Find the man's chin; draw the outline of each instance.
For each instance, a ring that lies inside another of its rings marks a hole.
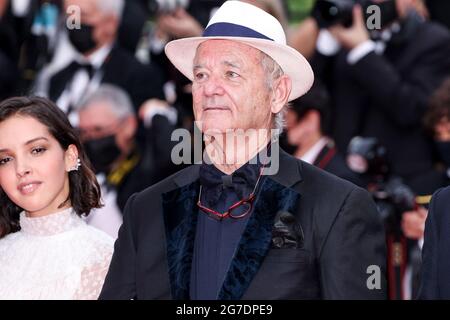
[[[219,119],[214,121],[206,121],[201,123],[201,127],[200,129],[204,135],[213,135],[224,134],[228,132],[232,131],[232,126],[226,125],[227,124],[222,121],[221,123]]]
[[[228,132],[230,132],[230,129],[216,128],[207,128],[202,130],[202,133],[207,136],[216,136],[225,134]]]

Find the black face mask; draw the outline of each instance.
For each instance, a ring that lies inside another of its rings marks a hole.
[[[98,172],[108,173],[113,162],[120,156],[121,152],[116,143],[115,135],[111,135],[103,138],[90,140],[85,142],[84,145],[87,154],[97,174]]]
[[[437,150],[440,158],[449,169],[450,167],[450,142],[445,142],[438,141],[434,142],[436,143]]]
[[[81,24],[81,29],[69,29],[68,32],[69,39],[72,44],[76,49],[79,52],[83,54],[88,52],[94,49],[97,45],[93,38],[93,27],[85,24]]]

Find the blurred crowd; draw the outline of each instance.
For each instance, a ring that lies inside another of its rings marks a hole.
[[[367,189],[373,194],[388,232],[388,272],[391,298],[411,298],[415,294],[420,258],[421,242],[430,194],[450,182],[450,2],[435,0],[378,0],[381,18],[377,27],[369,29],[365,0],[316,0],[309,15],[299,24],[290,24],[289,6],[287,0],[245,0],[273,14],[286,29],[288,43],[304,55],[313,67],[316,79],[310,92],[293,102],[286,115],[286,129],[281,138],[282,147],[297,157]],[[134,193],[161,180],[181,168],[171,162],[171,152],[175,142],[170,140],[173,129],[183,128],[193,131],[193,119],[190,82],[171,65],[164,53],[164,45],[170,40],[201,35],[211,15],[224,1],[214,0],[0,0],[0,100],[17,95],[36,95],[51,98],[67,115],[72,125],[78,129],[102,188],[105,207],[99,210],[109,214],[91,214],[88,221],[116,237],[126,200]]]

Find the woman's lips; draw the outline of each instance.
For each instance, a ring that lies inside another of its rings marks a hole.
[[[35,181],[33,182],[28,182],[19,184],[19,185],[17,188],[22,195],[27,195],[31,194],[37,189],[38,189],[41,184],[41,182]]]

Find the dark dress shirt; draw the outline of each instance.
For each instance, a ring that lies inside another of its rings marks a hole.
[[[199,208],[191,273],[190,297],[194,300],[211,300],[216,299],[221,288],[233,257],[251,213],[241,218],[235,219],[228,217],[221,220],[210,216]],[[230,206],[243,199],[248,197],[255,187],[260,173],[260,165],[247,163],[230,175],[225,174],[213,165],[203,164],[200,169],[200,182],[202,186],[201,204],[220,213],[225,213]],[[243,206],[236,209],[238,214],[244,213],[247,208]]]

